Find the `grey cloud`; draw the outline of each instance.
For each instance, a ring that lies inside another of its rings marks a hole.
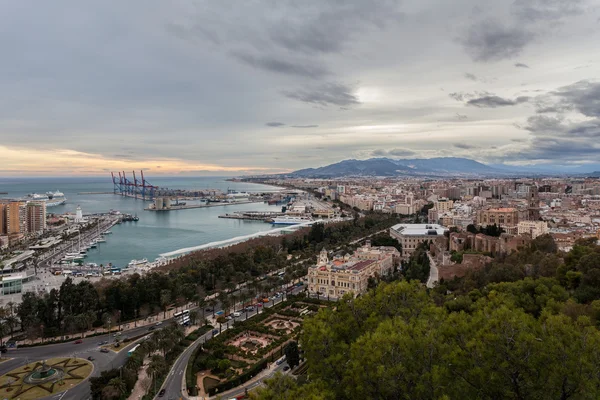
[[[529,66],[523,63],[522,63],[518,62],[520,63],[515,63],[514,66],[518,68],[528,68],[526,69],[530,68]]]
[[[455,146],[453,147],[460,149],[472,149],[477,147],[475,146],[463,143],[456,143],[452,145]]]
[[[476,81],[478,80],[477,76],[473,75],[475,74],[469,73],[465,73],[465,78],[469,80]]]
[[[350,106],[360,104],[358,98],[353,92],[352,88],[346,85],[337,83],[328,83],[316,87],[304,89],[299,89],[295,91],[284,91],[282,92],[286,97],[308,103],[324,106],[332,105],[343,106]]]
[[[371,155],[377,157],[407,157],[412,156],[416,154],[414,151],[408,149],[396,148],[388,150],[384,149],[378,149],[371,152]]]
[[[459,39],[466,50],[476,62],[485,62],[498,61],[503,59],[515,57],[520,54],[524,47],[534,39],[534,34],[518,26],[508,26],[494,19],[488,19],[471,25],[464,37]]]
[[[527,141],[526,139],[514,138],[510,140],[513,142],[518,143],[523,143]]]
[[[295,128],[315,128],[320,126],[318,125],[293,125],[290,127]]]
[[[456,116],[459,121],[463,121],[468,119],[468,116],[467,115],[463,115],[458,113],[455,114]]]
[[[265,125],[269,127],[280,127],[285,125],[285,123],[279,122],[267,122]]]
[[[373,28],[382,29],[390,22],[397,22],[402,19],[403,14],[398,9],[400,1],[349,0],[324,3],[319,1],[299,3],[290,8],[280,22],[269,29],[270,40],[289,51],[312,55],[320,53],[338,53],[342,51],[346,43],[350,42],[354,37]]]
[[[298,60],[292,61],[281,60],[269,55],[261,55],[257,56],[241,52],[233,52],[232,55],[239,60],[250,66],[272,72],[289,75],[293,75],[315,79],[321,78],[329,74],[326,68],[318,65],[315,63],[304,63]]]
[[[562,99],[562,103],[567,105],[575,109],[587,117],[600,117],[600,83],[585,80],[574,83],[574,84],[562,87],[552,93],[556,96]]]
[[[222,42],[218,35],[214,32],[207,29],[200,24],[195,24],[190,27],[180,24],[170,22],[164,25],[167,32],[180,39],[193,41],[199,36],[204,38],[216,45],[220,45]]]
[[[517,105],[529,101],[530,97],[524,96],[520,96],[513,100],[504,98],[494,95],[490,95],[482,97],[476,98],[467,101],[466,105],[482,108],[492,108],[508,106],[512,106]]]
[[[515,0],[512,4],[511,13],[524,22],[551,21],[557,21],[566,17],[578,15],[584,12],[583,0]]]
[[[449,97],[450,97],[457,101],[464,101],[466,98],[466,94],[461,92],[451,92],[453,93],[449,93]]]

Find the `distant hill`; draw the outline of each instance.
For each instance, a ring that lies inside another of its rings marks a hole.
[[[322,167],[299,170],[287,175],[301,177],[330,177],[355,176],[435,176],[466,175],[471,176],[504,174],[507,173],[470,159],[451,157],[443,157],[427,159],[403,159],[375,158],[364,160],[346,160]]]
[[[394,163],[410,167],[413,169],[419,170],[441,172],[473,173],[490,172],[499,172],[496,169],[476,161],[470,159],[453,157],[437,157],[439,158],[419,159],[405,159],[393,160]]]
[[[299,170],[292,173],[290,175],[305,177],[328,177],[351,176],[396,176],[402,174],[402,172],[411,171],[410,167],[397,164],[391,160],[383,158],[376,158],[367,160],[346,160],[326,166],[318,168],[311,168]]]

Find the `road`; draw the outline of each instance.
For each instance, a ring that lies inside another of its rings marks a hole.
[[[11,349],[2,356],[13,358],[0,364],[0,376],[15,368],[28,363],[39,360],[44,360],[56,357],[65,357],[72,356],[86,359],[91,355],[94,359],[94,370],[91,376],[99,376],[102,371],[120,367],[124,364],[127,358],[127,350],[136,344],[134,342],[129,344],[122,349],[118,354],[112,351],[108,353],[103,353],[99,351],[99,343],[103,341],[109,340],[108,334],[100,336],[84,338],[80,344],[75,344],[75,338],[71,342],[33,347],[23,347],[16,349]],[[56,399],[62,395],[61,400],[83,400],[91,397],[89,380],[86,381],[64,392],[47,397],[44,399]],[[133,337],[149,333],[149,326],[143,326],[121,332],[123,336]],[[169,320],[162,322],[165,326]],[[112,342],[115,339],[110,338]]]
[[[433,288],[438,281],[438,269],[435,260],[428,251],[427,253],[430,263],[430,272],[429,277],[426,284],[427,288]]]
[[[185,371],[190,357],[197,346],[212,338],[212,330],[201,337],[183,352],[175,362],[170,371],[161,388],[166,391],[162,399],[178,399],[181,397],[185,399],[191,399],[187,394],[185,379]],[[260,307],[251,312],[242,312],[241,316],[235,319],[235,321],[243,321],[252,317],[258,314],[256,310],[260,310]],[[278,299],[264,303],[263,307],[271,307],[283,301],[283,297]],[[295,287],[291,293],[296,294],[305,289],[305,286]],[[227,330],[234,321],[228,321],[227,324],[223,324],[222,331]],[[238,390],[245,391],[242,385]],[[280,365],[282,366],[276,370],[283,369],[284,365]],[[253,387],[261,383],[258,381]],[[156,395],[154,399],[160,399]],[[215,325],[218,330],[218,323]],[[263,379],[271,375],[266,375]]]

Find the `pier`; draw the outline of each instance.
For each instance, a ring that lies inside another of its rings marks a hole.
[[[89,195],[106,194],[116,194],[113,192],[79,192],[78,195]]]
[[[149,211],[163,212],[168,211],[184,210],[187,209],[206,208],[224,206],[244,204],[262,203],[262,200],[257,200],[255,201],[249,201],[227,202],[210,203],[200,204],[189,204],[181,205],[173,204],[166,208],[156,208],[153,206],[145,208],[144,210]]]
[[[255,220],[267,222],[274,218],[285,214],[281,212],[273,212],[251,211],[247,211],[245,212],[237,212],[229,214],[219,215],[219,218],[229,219],[248,220]]]

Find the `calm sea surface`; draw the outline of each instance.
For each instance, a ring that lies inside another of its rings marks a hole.
[[[112,228],[113,235],[106,235],[107,243],[100,243],[96,249],[90,249],[85,262],[106,263],[111,262],[117,266],[125,266],[133,259],[147,258],[152,261],[160,254],[165,252],[271,229],[272,225],[259,221],[244,221],[218,218],[219,215],[236,211],[279,211],[282,206],[272,206],[260,203],[160,212],[143,211],[148,202],[110,194],[86,195],[77,195],[81,192],[112,192],[113,186],[110,178],[0,178],[0,192],[9,192],[1,197],[20,197],[32,193],[44,194],[48,191],[61,190],[67,198],[67,205],[48,208],[48,212],[57,213],[74,212],[77,206],[81,206],[84,214],[117,210],[123,213],[136,214],[141,219],[137,222],[125,222]],[[219,189],[224,191],[228,189],[251,192],[262,192],[277,191],[278,188],[270,186],[226,181],[227,177],[182,177],[170,178],[164,177],[152,179],[148,177],[148,181],[157,186],[175,189]]]

